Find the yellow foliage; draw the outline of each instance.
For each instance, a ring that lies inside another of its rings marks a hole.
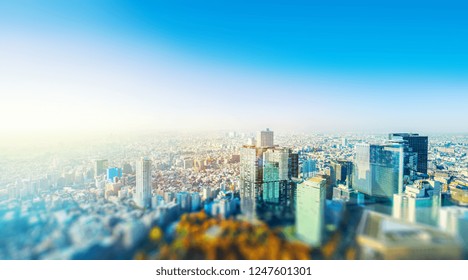
[[[221,220],[217,218],[210,218],[202,211],[198,213],[184,214],[177,226],[175,239],[171,245],[163,245],[160,250],[160,259],[182,259],[193,258],[216,259],[245,259],[249,260],[264,259],[308,259],[310,255],[310,249],[306,245],[299,243],[290,243],[282,238],[279,230],[273,230],[264,224],[257,225],[253,225],[245,221],[227,220]],[[216,225],[220,231],[212,238],[206,238],[206,231]],[[150,234],[150,238],[154,233],[155,237],[162,238],[162,231],[159,236],[157,230],[153,233],[154,228]]]
[[[149,237],[151,241],[159,242],[161,239],[163,235],[163,234],[162,230],[158,227],[153,227],[150,231]]]

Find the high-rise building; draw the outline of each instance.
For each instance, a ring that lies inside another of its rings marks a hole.
[[[211,189],[209,186],[206,186],[202,188],[202,197],[204,201],[208,201],[212,198],[212,194]]]
[[[295,185],[291,179],[298,177],[298,155],[286,148],[273,147],[273,132],[266,130],[267,138],[271,135],[271,139],[263,141],[264,147],[244,145],[240,151],[240,180],[239,182],[242,213],[251,219],[257,217],[257,208],[265,206],[265,203],[275,204],[281,208],[284,206],[292,206],[293,192]],[[287,210],[285,208],[279,211]]]
[[[287,186],[289,177],[288,176],[289,169],[288,168],[289,155],[290,153],[289,149],[283,148],[285,149],[279,148],[275,149],[267,149],[263,155],[263,186],[262,184],[263,201],[268,202],[279,203],[281,189],[285,189]]]
[[[360,143],[355,146],[356,152],[353,173],[353,187],[360,192],[369,195],[389,199],[393,198],[393,194],[397,194],[403,191],[404,150],[404,145],[396,143],[388,143],[379,145]]]
[[[325,212],[326,180],[319,177],[313,177],[301,183],[297,187],[296,218],[296,232],[299,238],[313,246],[320,246],[322,242],[323,238],[325,219]]]
[[[201,203],[201,197],[199,193],[197,192],[192,192],[191,195],[191,211],[195,211],[199,210]]]
[[[314,177],[317,171],[316,165],[316,161],[312,159],[307,159],[303,161],[302,166],[302,178],[305,179],[312,177]]]
[[[178,206],[179,204],[179,208],[181,212],[190,212],[192,209],[191,201],[192,197],[191,193],[187,192],[180,192],[176,194],[176,202]]]
[[[348,146],[348,142],[347,138],[342,138],[342,141],[341,146],[343,147],[347,147]]]
[[[273,131],[270,131],[268,127],[265,131],[261,131],[257,132],[257,140],[256,138],[257,143],[256,146],[260,148],[261,147],[273,147],[274,145],[274,136]]]
[[[152,187],[151,164],[152,164],[150,159],[145,157],[137,161],[136,168],[136,192],[135,202],[139,207],[146,208],[151,208]]]
[[[343,160],[332,160],[330,165],[331,171],[330,169],[331,177],[331,184],[336,186],[338,184],[345,184],[351,185],[349,181],[352,169],[352,162],[347,161]]]
[[[243,146],[240,151],[240,179],[239,183],[241,203],[241,211],[250,218],[254,218],[256,215],[256,203],[262,192],[263,174],[263,153],[265,149],[254,147],[256,146]]]
[[[290,152],[289,154],[288,169],[288,177],[291,178],[298,178],[299,174],[299,157],[298,153],[294,153]]]
[[[99,159],[95,161],[95,166],[94,173],[95,177],[106,174],[106,170],[108,166],[108,160],[104,159]]]
[[[115,177],[120,178],[122,177],[122,170],[121,168],[113,167],[109,167],[111,168],[107,168],[107,179],[109,182],[113,182]]]
[[[411,151],[417,154],[417,166],[416,171],[422,173],[427,174],[428,154],[428,136],[420,136],[419,134],[411,133],[392,133],[388,135],[390,140],[402,140],[406,142]]]

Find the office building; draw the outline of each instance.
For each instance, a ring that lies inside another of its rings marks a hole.
[[[393,194],[401,193],[403,190],[403,175],[404,153],[404,146],[397,143],[388,143],[380,145],[361,143],[355,146],[356,152],[353,170],[353,188],[367,195],[372,196],[389,199],[393,199]]]
[[[416,172],[427,174],[428,154],[428,136],[420,136],[419,134],[411,133],[390,133],[389,136],[389,140],[402,140],[406,142],[409,147],[411,151],[417,154],[417,165]]]
[[[299,157],[298,153],[295,153],[289,152],[288,167],[288,178],[298,178],[299,176]]]
[[[212,197],[212,192],[210,187],[208,186],[206,186],[202,188],[202,199],[205,201],[209,201]]]
[[[189,192],[180,192],[175,195],[177,205],[178,205],[181,212],[181,213],[185,212],[189,212],[192,210],[192,206],[191,202],[192,196]]]
[[[107,168],[107,181],[112,182],[114,181],[114,178],[122,178],[122,170],[121,168],[113,167],[109,167],[111,168]]]
[[[315,176],[317,171],[316,165],[316,161],[312,159],[307,159],[303,161],[302,166],[302,178],[305,179],[310,178]]]
[[[393,217],[412,223],[421,223],[433,225],[437,224],[437,217],[441,203],[441,183],[434,181],[419,180],[410,185],[406,186],[404,193],[398,194],[394,194],[392,212]]]
[[[239,185],[240,189],[241,207],[242,213],[246,215],[250,219],[256,218],[256,200],[262,195],[263,167],[263,153],[265,149],[257,148],[254,146],[243,146],[240,151],[240,178]]]
[[[341,146],[343,147],[347,147],[348,146],[348,142],[347,138],[342,138]]]
[[[263,147],[273,147],[274,145],[274,138],[273,131],[271,131],[267,128],[265,131],[261,131],[257,132],[257,140],[256,138],[257,143],[256,146],[260,148]]]
[[[261,147],[244,145],[240,151],[240,180],[239,182],[242,213],[250,219],[258,218],[257,212],[258,208],[273,207],[273,203],[279,206],[274,209],[281,211],[288,211],[289,207],[293,207],[293,197],[295,185],[292,179],[298,177],[298,155],[294,153],[289,149],[271,146],[273,139],[270,139],[267,146]],[[267,136],[270,132],[273,137],[272,131],[268,131]]]
[[[151,208],[152,186],[152,182],[151,167],[152,163],[150,159],[146,158],[143,158],[137,161],[136,168],[136,186],[135,201],[137,205],[142,208]]]
[[[201,197],[199,193],[197,192],[192,192],[191,195],[191,211],[198,211],[200,209],[201,205]]]
[[[289,149],[276,148],[276,149],[267,149],[263,155],[263,186],[262,184],[263,201],[266,202],[279,203],[280,197],[280,193],[283,189],[287,188],[289,171],[289,156],[290,152]]]
[[[351,186],[350,181],[350,177],[352,173],[352,162],[343,160],[332,160],[330,164],[330,170],[331,184],[335,186],[338,184],[347,184]]]
[[[325,219],[325,212],[326,180],[319,177],[313,177],[297,185],[296,219],[296,233],[300,239],[313,246],[320,246],[323,240]]]

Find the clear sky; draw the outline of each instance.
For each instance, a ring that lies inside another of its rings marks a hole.
[[[293,1],[218,1],[131,1],[108,0],[0,1],[0,129],[4,132],[32,133],[38,131],[67,132],[71,131],[143,129],[156,130],[256,130],[269,126],[277,131],[351,132],[358,131],[468,132],[468,1]]]

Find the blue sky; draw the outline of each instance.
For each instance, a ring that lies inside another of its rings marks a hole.
[[[461,1],[330,1],[90,1],[83,0],[52,1],[0,1],[0,93],[4,101],[0,107],[2,121],[0,129],[20,131],[87,129],[93,130],[137,128],[186,130],[191,129],[255,129],[265,127],[286,131],[370,131],[383,132],[397,130],[432,132],[466,132],[468,91],[468,3]]]

